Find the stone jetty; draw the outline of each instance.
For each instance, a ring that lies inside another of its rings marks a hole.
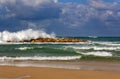
[[[70,38],[36,38],[38,39],[25,40],[21,40],[17,42],[88,42],[88,40],[80,40],[82,39],[78,40],[80,39]],[[15,42],[17,41],[8,40],[10,41],[6,41],[9,42]]]

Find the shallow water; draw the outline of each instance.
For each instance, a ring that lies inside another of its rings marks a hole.
[[[94,61],[98,60],[107,61],[113,61],[115,60],[119,62],[120,60],[120,38],[101,38],[97,37],[99,38],[76,38],[79,39],[85,39],[90,40],[90,42],[86,42],[72,43],[9,43],[1,42],[0,45],[0,65],[7,64],[14,61],[45,61],[52,60],[54,61],[59,60],[66,61],[73,60],[71,61],[81,60],[85,60]]]

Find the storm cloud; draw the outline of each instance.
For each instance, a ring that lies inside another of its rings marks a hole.
[[[61,10],[60,10],[58,5],[56,5],[56,2],[58,1],[54,0],[0,0],[0,26],[4,28],[0,28],[2,29],[0,30],[5,29],[13,30],[10,28],[14,28],[13,31],[14,29],[18,30],[19,28],[22,29],[27,27],[27,22],[37,21],[54,19],[59,18],[59,17]]]
[[[48,32],[55,32],[57,35],[62,36],[60,35],[69,36],[67,35],[76,36],[87,36],[91,35],[104,36],[120,36],[119,34],[120,32],[120,7],[119,9],[120,4],[119,0],[115,0],[110,2],[105,0],[86,0],[86,2],[85,3],[69,2],[61,2],[57,0],[0,0],[0,31],[7,30],[12,31],[16,31],[24,29],[31,28],[38,29],[43,28]]]

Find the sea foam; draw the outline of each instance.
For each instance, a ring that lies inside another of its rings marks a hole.
[[[44,31],[42,30],[35,30],[31,29],[27,29],[25,30],[24,30],[16,32],[12,32],[6,31],[0,32],[0,42],[5,42],[10,40],[11,41],[16,41],[27,40],[41,38],[55,38],[55,34],[54,33],[48,34]]]
[[[117,47],[110,46],[112,47],[108,46],[102,46],[104,47],[98,46],[65,46],[65,49],[67,49],[71,48],[76,50],[80,49],[78,50],[87,50],[91,49],[96,50],[110,50],[113,51],[111,50],[117,51],[115,50],[120,50],[120,48],[119,46]]]
[[[110,52],[106,52],[102,51],[104,52],[99,51],[93,52],[82,53],[78,51],[76,52],[84,55],[90,55],[103,57],[112,57],[112,53]]]
[[[3,56],[5,57],[0,57],[0,61],[4,61],[2,62],[7,61],[21,60],[74,60],[82,58],[80,57],[82,56],[60,56],[56,57],[58,56],[54,57],[56,56],[46,57],[41,57],[37,56],[29,57],[9,57]]]
[[[20,48],[16,48],[14,49],[21,50],[26,50],[35,49],[32,47],[18,47]]]

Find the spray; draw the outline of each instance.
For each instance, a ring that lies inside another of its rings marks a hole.
[[[45,31],[41,30],[25,29],[27,30],[24,30],[16,32],[12,32],[6,31],[0,32],[0,41],[6,42],[7,41],[12,40],[10,41],[15,41],[18,42],[16,41],[27,40],[40,38],[55,38],[55,36],[56,38],[55,33],[47,34]]]

